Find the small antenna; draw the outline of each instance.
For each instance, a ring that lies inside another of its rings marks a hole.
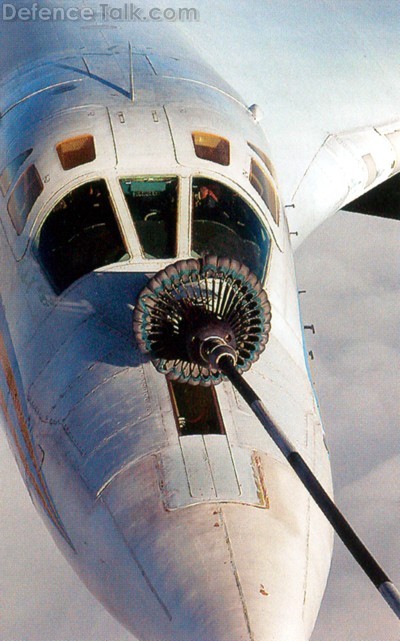
[[[130,41],[129,44],[129,61],[130,73],[129,71],[130,79],[130,98],[133,103],[135,99],[134,90],[134,83],[133,66],[132,49],[132,45]]]

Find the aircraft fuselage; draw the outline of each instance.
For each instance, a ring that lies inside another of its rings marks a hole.
[[[210,389],[170,383],[139,350],[132,330],[132,314],[139,293],[152,274],[177,260],[212,253],[243,261],[264,284],[272,309],[271,331],[265,351],[245,376],[264,398],[272,417],[294,441],[328,491],[331,487],[330,468],[318,409],[305,356],[290,238],[265,135],[253,114],[238,95],[183,42],[162,30],[129,24],[129,36],[121,29],[55,23],[49,32],[42,23],[7,23],[4,36],[12,53],[7,72],[2,66],[0,201],[1,215],[0,401],[8,437],[29,492],[58,546],[89,589],[121,623],[140,639],[166,641],[308,640],[323,595],[332,549],[331,529],[264,431],[228,383]]]

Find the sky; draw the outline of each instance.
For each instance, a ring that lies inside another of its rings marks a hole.
[[[399,397],[400,223],[341,212],[321,226],[297,251],[296,262],[299,289],[308,291],[300,296],[304,322],[315,324],[316,334],[307,333],[308,345],[315,355],[312,367],[331,456],[337,503],[395,582],[400,585],[400,499]],[[398,65],[393,56],[400,29],[400,21],[394,20],[398,1],[379,2],[379,16],[371,2],[266,2],[262,0],[240,1],[232,16],[232,1],[203,2],[192,3],[201,8],[201,23],[184,28],[187,34],[225,76],[249,101],[261,103],[279,175],[288,196],[297,174],[290,161],[293,136],[300,138],[298,153],[305,162],[318,138],[329,130],[343,130],[357,121],[383,123],[400,91],[393,75]],[[61,556],[34,509],[8,449],[7,442],[0,431],[0,641],[129,641],[133,637],[108,615],[102,606],[89,594]],[[398,622],[338,540],[327,589],[312,641],[399,641]],[[312,80],[318,84],[317,99],[311,100]]]

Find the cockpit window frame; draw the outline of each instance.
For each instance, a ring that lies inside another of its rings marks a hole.
[[[35,163],[31,163],[19,177],[16,183],[9,194],[7,205],[8,214],[17,236],[22,236],[30,214],[36,202],[43,191],[44,187],[44,183]],[[26,189],[26,182],[30,188],[33,186],[33,189]]]
[[[117,177],[119,191],[131,221],[133,230],[135,235],[135,245],[139,249],[141,262],[147,265],[147,263],[164,264],[176,260],[181,254],[180,230],[181,224],[181,211],[183,195],[183,183],[184,177],[177,173],[166,173],[162,172],[131,174],[125,172]],[[122,180],[141,181],[150,180],[151,179],[167,180],[176,179],[176,209],[175,232],[175,255],[171,257],[151,257],[147,256],[143,246],[142,241],[131,212],[122,185]]]
[[[43,275],[51,290],[57,298],[62,296],[83,279],[88,277],[95,271],[100,271],[109,268],[113,265],[121,265],[129,263],[133,257],[131,245],[127,236],[124,222],[121,218],[118,206],[115,200],[114,193],[115,187],[106,175],[100,175],[96,174],[87,174],[67,184],[52,197],[41,210],[41,214],[35,222],[30,232],[30,251],[38,264]],[[66,287],[60,291],[57,290],[41,262],[38,250],[38,242],[42,228],[49,216],[68,194],[84,186],[97,181],[103,181],[107,190],[109,203],[123,244],[127,255],[126,259],[100,266],[83,274],[74,280]]]
[[[263,166],[259,159],[256,160],[253,156],[250,159],[249,182],[251,186],[266,206],[276,226],[280,226],[281,212],[281,201],[273,177]],[[263,182],[261,182],[256,174],[257,171],[262,176]],[[259,183],[259,187],[255,184]]]
[[[248,140],[247,144],[249,148],[263,163],[274,180],[276,180],[276,171],[271,159],[267,155],[264,151],[254,144]]]
[[[4,198],[5,198],[10,188],[19,174],[22,167],[26,162],[32,153],[34,148],[31,147],[26,149],[13,158],[1,171],[0,176],[0,190]]]
[[[271,256],[275,245],[278,245],[276,237],[268,218],[263,210],[250,193],[243,188],[243,186],[235,182],[228,177],[221,174],[208,171],[192,173],[189,178],[189,190],[191,206],[190,205],[189,228],[188,234],[190,239],[189,248],[189,255],[193,256],[192,250],[193,230],[194,213],[193,200],[193,181],[197,179],[206,179],[211,182],[218,183],[231,190],[237,193],[238,196],[244,200],[258,220],[267,235],[269,239],[269,247],[267,256],[263,271],[262,276],[259,280],[264,284],[268,276],[271,262]]]

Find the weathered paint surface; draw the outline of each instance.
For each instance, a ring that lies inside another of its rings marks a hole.
[[[129,62],[125,26],[111,30],[56,24],[48,39],[41,23],[30,24],[30,36],[15,54],[14,67],[3,74],[3,98],[0,134],[4,166],[25,149],[32,148],[29,163],[35,163],[44,185],[22,232],[18,237],[7,212],[8,195],[0,196],[2,297],[8,340],[0,343],[2,404],[14,450],[28,486],[51,526],[58,545],[91,591],[138,639],[164,641],[303,641],[309,637],[316,617],[329,568],[332,540],[329,528],[270,440],[228,384],[216,388],[226,435],[179,436],[166,381],[138,351],[132,332],[132,308],[148,277],[171,261],[144,258],[118,179],[125,176],[170,175],[179,176],[178,258],[189,256],[191,236],[191,176],[204,175],[233,189],[253,207],[272,239],[265,285],[272,307],[272,329],[266,351],[246,376],[266,402],[274,420],[290,435],[326,487],[330,490],[330,468],[318,412],[305,364],[291,245],[283,210],[279,226],[249,182],[251,143],[270,153],[263,133],[239,96],[183,43],[159,30],[132,32],[135,102],[129,99]],[[73,188],[97,178],[105,179],[127,250],[127,259],[83,276],[57,296],[35,258],[35,237],[50,210]],[[214,132],[230,140],[232,161],[226,168],[195,156],[190,132],[199,130]],[[93,162],[64,171],[56,153],[56,144],[68,137],[93,134],[97,155]],[[13,23],[7,33],[9,47],[19,25]]]

